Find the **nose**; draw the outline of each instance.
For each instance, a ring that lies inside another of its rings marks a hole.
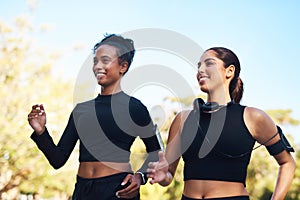
[[[204,74],[204,66],[199,63],[198,66],[197,72],[196,76],[199,81],[199,79],[201,74]]]
[[[103,64],[102,66],[101,62],[96,62],[98,63],[95,63],[93,67],[95,71],[96,70],[100,70],[104,69]]]
[[[199,61],[198,68],[198,73],[203,73],[204,71],[204,64],[201,64]]]

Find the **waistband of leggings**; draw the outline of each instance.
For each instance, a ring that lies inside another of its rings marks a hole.
[[[80,177],[78,174],[77,177],[76,176],[78,182],[92,181],[101,182],[111,181],[118,180],[119,180],[121,176],[122,178],[124,175],[124,177],[128,174],[134,174],[131,172],[123,172],[115,174],[114,174],[102,177],[92,178],[86,178]]]
[[[202,199],[207,200],[225,200],[227,199],[232,200],[236,199],[241,200],[249,200],[249,196],[233,196],[225,197],[209,198],[205,198],[199,199],[187,197],[183,195],[182,196],[183,198],[181,199],[186,200],[204,200]]]

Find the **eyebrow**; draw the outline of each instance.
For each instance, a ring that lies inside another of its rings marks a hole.
[[[114,59],[109,56],[105,55],[103,55],[105,56],[101,56],[99,59]],[[95,55],[95,57],[92,59],[98,59]]]
[[[211,60],[216,61],[216,59],[212,58],[208,58],[203,61],[205,62],[210,61]]]
[[[216,61],[216,59],[212,58],[208,58],[204,60],[204,62],[211,61],[209,60]],[[201,62],[198,62],[198,66],[200,67],[201,66]]]
[[[113,58],[107,55],[102,56],[100,57],[101,59],[106,58],[113,59]]]

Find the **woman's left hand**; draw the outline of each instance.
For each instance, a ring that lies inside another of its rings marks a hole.
[[[139,174],[128,174],[125,178],[121,184],[122,185],[129,185],[123,189],[120,190],[116,192],[116,196],[119,198],[121,198],[130,199],[135,197],[138,195],[140,187],[142,180]]]

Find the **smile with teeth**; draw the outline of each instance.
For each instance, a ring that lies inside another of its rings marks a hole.
[[[201,80],[208,79],[208,76],[203,74],[198,76],[199,82]]]
[[[206,81],[210,78],[206,75],[199,75],[198,77],[198,81],[200,85],[202,85],[206,83]]]
[[[199,81],[203,81],[209,78],[207,77],[209,76],[200,76],[199,79]]]
[[[103,72],[96,72],[95,75],[96,77],[100,77],[105,75],[105,73]]]

